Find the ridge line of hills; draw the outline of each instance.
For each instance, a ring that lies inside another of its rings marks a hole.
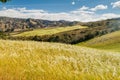
[[[118,25],[120,24],[119,20],[120,22],[120,18],[116,18],[104,20],[92,22],[86,22],[72,21],[74,22],[62,20],[58,21],[52,21],[39,19],[35,19],[27,18],[29,19],[20,18],[16,18],[4,17],[0,17],[0,31],[7,32],[20,31],[24,31],[34,29],[40,28],[53,27],[63,27],[70,26],[79,25],[91,27],[105,26],[103,27],[108,26],[109,26],[109,27]]]
[[[39,41],[52,42],[56,42],[72,44],[76,44],[80,42],[82,42],[88,40],[97,36],[99,36],[109,33],[119,30],[120,30],[120,18],[109,19],[100,21],[92,22],[83,22],[85,23],[79,22],[75,22],[77,21],[71,22],[62,20],[60,21],[52,21],[36,19],[28,19],[12,18],[4,17],[0,17],[0,31],[11,33],[9,32],[16,32],[14,31],[22,32],[36,29],[43,28],[54,27],[52,28],[59,27],[65,27],[70,26],[72,27],[76,25],[87,26],[88,26],[88,28],[80,29],[71,30],[58,33],[50,35],[34,36],[30,36],[26,37],[24,36],[20,36],[14,37],[10,35],[8,38],[8,39],[17,40],[30,40]]]
[[[26,19],[22,18],[14,18],[4,17],[0,17],[0,31],[7,32],[19,31],[23,31],[35,29],[41,28],[52,27],[61,27],[62,26],[63,27],[68,26],[72,26],[77,24],[80,22],[75,21],[73,22],[61,20],[59,21],[53,21],[38,19],[34,19],[30,18]]]

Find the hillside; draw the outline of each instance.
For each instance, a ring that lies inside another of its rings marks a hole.
[[[120,18],[114,18],[112,19],[103,20],[99,21],[91,22],[82,23],[81,25],[87,26],[90,27],[99,27],[103,26],[104,27],[113,28],[113,30],[117,30],[115,29],[120,28]]]
[[[98,50],[84,47],[81,47],[70,45],[54,43],[50,43],[25,41],[14,41],[4,40],[0,40],[0,79],[5,80],[118,80],[120,79],[119,74],[120,76],[120,53],[114,52],[109,52],[101,50],[102,51]]]
[[[75,25],[77,26],[72,26],[60,27],[46,28],[41,29],[37,29],[30,31],[22,32],[18,33],[20,32],[16,33],[16,32],[11,33],[12,36],[37,36],[46,35],[50,35],[62,32],[67,31],[73,30],[76,29],[88,28],[85,26]]]
[[[93,22],[83,22],[73,21],[73,22],[61,20],[59,21],[53,21],[38,19],[33,19],[29,18],[27,19],[17,18],[1,17],[0,18],[0,31],[7,32],[16,32],[23,31],[27,31],[35,29],[50,27],[61,27],[72,26],[79,25],[91,27],[103,27],[114,28],[111,30],[118,30],[116,29],[120,28],[120,18],[111,19],[99,21]]]
[[[54,28],[51,30],[47,29],[49,30],[41,29],[40,31],[36,30],[38,31],[34,30],[36,31],[32,30],[34,31],[27,31],[19,34],[15,36],[16,35],[12,36],[14,35],[9,36],[9,39],[14,40],[30,40],[37,41],[52,42],[66,43],[69,44],[76,44],[80,42],[81,42],[94,38],[94,37],[103,35],[109,33],[113,32],[111,28],[103,27],[86,28],[77,28],[77,25],[75,30],[75,28],[71,26],[71,28],[68,27],[64,28],[57,28],[61,30],[56,30],[58,29]],[[40,33],[42,34],[44,35],[40,35]],[[59,33],[56,33],[57,32]],[[52,33],[54,34],[51,34]],[[26,36],[27,35],[29,36]]]
[[[115,51],[119,51],[120,53],[120,31],[118,31],[104,35],[100,37],[95,38],[85,42],[83,42],[79,44],[76,45],[81,45],[95,48],[102,49],[110,50]]]
[[[33,19],[27,18],[29,19],[16,18],[2,17],[0,17],[0,31],[8,32],[19,31],[25,31],[41,28],[52,27],[56,27],[60,26],[58,27],[63,26],[61,27],[66,26],[73,26],[78,24],[78,22],[73,21],[75,22],[73,22],[61,20],[59,21],[53,21],[45,20],[37,19]]]
[[[2,32],[9,36],[5,37],[3,36],[0,38],[4,39],[19,40],[31,40],[38,41],[51,42],[55,42],[71,44],[75,44],[91,39],[95,37],[104,35],[108,33],[114,32],[115,31],[120,30],[120,18],[111,19],[99,21],[93,22],[84,23],[73,21],[75,22],[63,21],[65,20],[56,21],[52,21],[37,19],[24,19],[16,18],[0,17],[0,32]],[[83,28],[79,25],[86,26],[87,26],[87,28]],[[12,30],[11,32],[11,28],[12,26]],[[71,27],[68,27],[69,26]]]

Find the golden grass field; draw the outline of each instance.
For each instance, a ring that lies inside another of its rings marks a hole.
[[[31,41],[16,41],[4,40],[0,40],[0,80],[120,80],[120,53],[118,52],[112,52],[84,47],[79,46],[71,45],[56,43],[37,42]]]
[[[77,29],[83,28],[87,28],[88,27],[84,26],[76,25],[78,26],[73,26],[63,27],[51,28],[37,29],[32,31],[28,31],[18,34],[12,35],[15,36],[34,36],[47,35],[55,34],[61,32],[72,30]],[[14,34],[13,32],[12,34]]]
[[[99,37],[95,38],[92,39],[85,42],[83,42],[76,45],[91,47],[100,49],[104,49],[107,50],[120,52],[120,31],[115,31],[117,32],[113,32]]]

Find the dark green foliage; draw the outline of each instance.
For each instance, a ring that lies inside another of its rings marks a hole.
[[[7,38],[7,34],[3,33],[5,32],[0,31],[0,39],[6,39]]]
[[[0,2],[5,3],[11,0],[0,0]]]

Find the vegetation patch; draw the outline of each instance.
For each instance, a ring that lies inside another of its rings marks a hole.
[[[75,25],[77,26],[72,26],[60,27],[46,28],[41,29],[37,29],[30,31],[28,31],[21,33],[15,35],[15,34],[12,36],[24,36],[22,37],[26,36],[24,37],[29,36],[37,36],[46,35],[50,35],[62,32],[76,29],[88,28],[85,26]],[[14,33],[13,31],[12,35]]]
[[[38,42],[30,41],[14,41],[4,40],[0,40],[0,79],[5,80],[118,80],[120,79],[119,74],[120,76],[120,53],[114,52],[105,51],[93,49],[89,48],[63,44],[53,43]]]
[[[78,45],[86,46],[100,49],[103,49],[115,51],[119,51],[120,53],[120,31],[118,31],[104,35],[100,37],[95,38],[88,41],[77,44]]]
[[[74,44],[88,40],[97,36],[100,36],[105,34],[110,33],[115,30],[111,29],[113,28],[101,27],[96,27],[92,28],[86,28],[80,29],[82,28],[79,29],[69,30],[62,32],[54,34],[45,35],[37,36],[38,35],[32,36],[10,36],[9,39],[16,40],[32,40],[37,41],[52,42],[57,42],[61,43]],[[59,31],[55,29],[53,29],[56,31]],[[45,33],[43,30],[44,33],[42,34],[46,34]],[[31,32],[30,33],[31,35]]]

